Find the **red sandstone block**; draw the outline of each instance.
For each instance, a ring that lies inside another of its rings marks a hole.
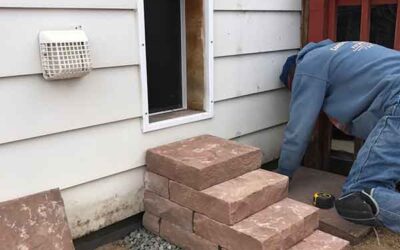
[[[314,249],[335,250],[345,250],[350,249],[350,245],[348,241],[339,238],[329,234],[317,230],[311,235],[295,246],[290,249],[293,250],[310,250]]]
[[[33,249],[72,250],[74,247],[64,208],[64,203],[59,189],[56,189],[0,203],[0,250]]]
[[[285,176],[259,169],[206,189],[202,191],[198,191],[184,185],[171,181],[170,184],[170,199],[175,202],[183,206],[205,215],[210,218],[228,225],[232,225],[253,214],[287,197],[288,183],[288,178]]]
[[[163,219],[168,220],[188,231],[192,232],[193,218],[193,211],[187,208],[181,206],[154,193],[150,191],[145,191],[144,198],[144,205],[145,211],[150,213]]]
[[[156,174],[149,171],[146,171],[145,176],[145,189],[153,192],[165,198],[169,199],[169,189],[168,191],[169,180],[166,178],[162,176]]]
[[[195,213],[194,226],[194,232],[204,238],[227,249],[234,250],[250,249],[255,250],[278,249],[288,249],[303,239],[305,230],[309,231],[309,227],[315,230],[319,224],[306,219],[319,211],[316,208],[290,199],[285,199],[251,216],[232,226],[226,225],[213,220],[201,214]]]
[[[167,178],[183,184],[197,190],[202,190],[231,179],[256,169],[260,167],[261,163],[262,154],[260,150],[254,147],[239,144],[235,142],[208,135],[204,135],[173,143],[152,149],[148,150],[146,158],[147,169],[151,171]]]
[[[170,222],[166,220],[162,219],[160,231],[161,237],[174,244],[182,248],[190,250],[218,250],[218,246],[210,242],[191,232],[189,232]]]
[[[160,231],[160,217],[154,215],[148,212],[144,212],[146,213],[143,216],[143,226],[148,230],[153,233],[157,235],[159,235]]]

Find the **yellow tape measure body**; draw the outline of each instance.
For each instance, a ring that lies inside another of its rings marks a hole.
[[[333,207],[334,206],[335,198],[334,196],[328,193],[320,192],[315,192],[313,196],[313,205],[319,208],[324,209],[329,209]]]

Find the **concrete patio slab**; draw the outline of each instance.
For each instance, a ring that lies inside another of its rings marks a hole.
[[[344,183],[346,178],[343,176],[313,169],[302,167],[295,175],[289,187],[289,197],[295,200],[303,202],[308,204],[312,204],[312,197],[315,192],[326,192],[335,195],[335,197],[339,197],[341,193],[341,188]],[[371,228],[369,227],[353,224],[343,219],[339,216],[334,208],[327,210],[320,209],[320,224],[319,228],[320,230],[350,241],[352,245],[359,243],[362,239],[370,233]]]

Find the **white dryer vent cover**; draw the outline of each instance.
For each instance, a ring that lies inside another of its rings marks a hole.
[[[40,51],[43,75],[45,79],[52,80],[74,78],[83,76],[89,73],[92,68],[88,39],[84,31],[77,29],[79,30],[51,31],[41,31],[39,35]]]

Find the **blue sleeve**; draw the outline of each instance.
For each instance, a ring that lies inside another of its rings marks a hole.
[[[290,106],[290,115],[289,122],[285,131],[283,143],[280,156],[278,172],[291,177],[299,166],[310,141],[313,129],[316,121],[322,108],[325,96],[326,88],[326,81],[307,75],[295,75],[292,86],[292,94]]]

